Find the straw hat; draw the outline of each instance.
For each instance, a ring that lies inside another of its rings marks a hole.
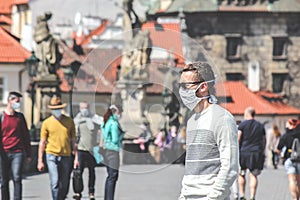
[[[66,107],[66,103],[62,103],[61,100],[61,99],[62,98],[58,97],[55,96],[51,98],[50,103],[48,106],[48,108],[52,109],[52,110],[56,109],[60,109]]]

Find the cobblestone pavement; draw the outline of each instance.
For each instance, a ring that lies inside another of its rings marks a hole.
[[[176,200],[179,194],[181,186],[181,181],[184,171],[184,167],[181,165],[123,165],[120,169],[120,174],[116,192],[116,200]],[[277,171],[271,168],[264,169],[262,173],[259,177],[259,185],[256,200],[287,200],[291,199],[288,189],[288,181],[282,165]],[[27,175],[23,181],[23,199],[33,200],[37,199],[46,200],[51,199],[49,180],[47,172],[40,174]],[[104,192],[104,185],[106,174],[106,169],[103,167],[96,167],[96,199],[103,200]],[[88,199],[87,184],[87,178],[88,174],[86,169],[84,175],[84,180],[85,186],[82,199]],[[68,199],[72,199],[73,192],[71,186]],[[249,199],[249,190],[247,185],[247,193]]]

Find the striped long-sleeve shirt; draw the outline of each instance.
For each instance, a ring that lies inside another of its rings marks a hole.
[[[187,141],[185,174],[183,178],[181,194],[179,199],[216,199],[218,200],[229,199],[230,193],[230,188],[237,176],[238,170],[238,150],[237,129],[235,121],[232,115],[227,111],[218,105],[213,104],[200,113],[195,113],[189,120],[187,126]]]

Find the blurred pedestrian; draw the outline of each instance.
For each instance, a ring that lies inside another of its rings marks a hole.
[[[139,144],[139,146],[141,153],[146,153],[148,152],[149,142],[152,136],[151,131],[149,129],[149,123],[147,122],[148,123],[144,123],[140,125],[140,128],[142,132],[141,133],[138,138],[133,140],[133,143],[138,144]]]
[[[119,108],[115,105],[111,105],[104,115],[103,120],[103,124],[101,125],[104,154],[104,165],[106,166],[108,175],[106,179],[105,186],[105,191],[104,200],[113,200],[115,192],[116,184],[118,179],[119,171],[120,159],[119,152],[122,147],[122,141],[124,133],[118,121],[120,118],[120,114]]]
[[[255,198],[257,188],[258,184],[257,177],[261,172],[263,170],[265,155],[264,155],[266,139],[265,138],[265,130],[263,125],[259,122],[255,120],[255,109],[252,107],[248,107],[245,109],[244,116],[245,120],[239,124],[238,129],[238,138],[240,146],[240,164],[239,185],[240,199],[245,200],[245,191],[246,179],[245,181],[246,170],[249,169],[250,173],[249,177],[250,179],[250,200],[254,200]]]
[[[164,142],[164,155],[167,163],[174,163],[177,159],[176,153],[177,141],[177,130],[176,126],[172,125],[166,135]]]
[[[26,122],[24,115],[20,112],[15,111],[20,108],[20,102],[22,95],[18,92],[13,91],[8,94],[7,102],[7,106],[4,111],[0,115],[0,125],[1,129],[0,138],[1,138],[0,145],[0,178],[1,192],[2,200],[7,200],[11,199],[9,192],[9,181],[11,175],[14,186],[14,200],[18,200],[22,199],[22,168],[24,164],[24,158],[28,164],[31,160],[31,154],[30,137]]]
[[[271,151],[272,155],[272,162],[274,169],[277,169],[279,161],[280,160],[279,155],[277,151],[277,147],[280,139],[281,134],[277,125],[274,124],[272,128],[270,135],[269,133],[268,145],[268,149]]]
[[[181,74],[179,88],[179,93],[183,103],[188,109],[195,112],[188,121],[186,132],[186,157],[185,174],[182,181],[182,188],[179,200],[196,199],[229,199],[230,193],[230,188],[237,176],[238,170],[238,153],[237,130],[233,116],[223,108],[216,104],[217,100],[214,95],[215,91],[214,85],[215,83],[215,76],[209,63],[197,62],[185,66]]]
[[[165,137],[165,130],[164,128],[160,128],[158,133],[155,138],[154,143],[156,146],[155,156],[154,156],[156,163],[161,163],[162,160],[164,147],[163,148]]]
[[[186,148],[186,126],[183,126],[179,128],[179,131],[177,137],[178,153],[177,155],[178,159],[177,158],[178,163],[185,164]]]
[[[156,136],[154,143],[156,145],[161,149],[159,150],[163,150],[163,146],[165,138],[165,129],[163,128],[162,127]]]
[[[38,155],[38,165],[37,167],[39,171],[44,171],[44,165],[43,158],[44,150],[46,153],[46,158],[49,174],[51,190],[53,200],[64,200],[69,192],[70,175],[72,167],[72,151],[75,156],[73,167],[76,168],[78,167],[78,158],[76,140],[75,126],[72,118],[62,114],[62,109],[67,105],[62,103],[60,97],[52,97],[48,106],[52,111],[52,115],[43,121],[41,129],[40,138],[39,150]]]
[[[300,125],[299,120],[295,119],[289,119],[286,123],[286,132],[280,139],[277,148],[279,154],[281,152],[284,147],[287,151],[283,152],[284,156],[284,165],[286,172],[288,176],[290,193],[291,193],[292,197],[293,200],[298,200],[300,196],[300,162],[294,162],[290,159],[291,151],[294,139],[297,138],[300,140]]]
[[[76,130],[77,141],[78,147],[78,153],[79,169],[82,177],[82,175],[84,168],[88,168],[89,174],[88,182],[88,186],[89,196],[90,200],[95,200],[95,173],[96,161],[93,155],[93,151],[95,146],[99,145],[99,128],[102,120],[100,116],[91,112],[89,108],[89,104],[86,102],[81,102],[79,105],[79,112],[74,119]],[[76,192],[73,197],[75,199],[81,199],[81,194]]]

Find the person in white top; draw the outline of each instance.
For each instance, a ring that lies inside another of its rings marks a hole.
[[[215,77],[210,65],[208,63],[198,62],[185,65],[180,78],[179,93],[183,103],[187,108],[195,112],[188,120],[186,134],[186,157],[185,174],[182,181],[182,188],[179,200],[186,200],[194,199],[201,200],[220,200],[229,199],[230,193],[230,188],[237,176],[238,172],[238,150],[237,129],[235,121],[233,117],[228,111],[216,104],[217,100],[214,95],[215,91],[214,85],[215,83]]]
[[[281,135],[281,134],[277,125],[274,124],[272,128],[271,133],[269,135],[268,144],[268,148],[272,153],[272,162],[274,169],[277,169],[278,164],[280,159],[277,150],[277,146],[278,146]]]

